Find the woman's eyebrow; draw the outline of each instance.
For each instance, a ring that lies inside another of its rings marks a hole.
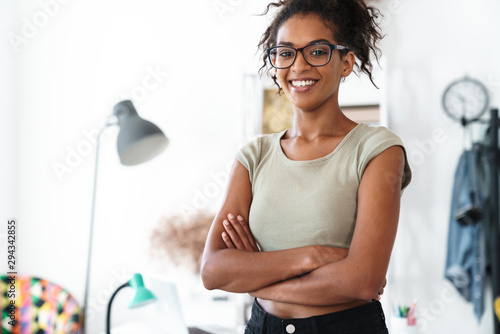
[[[310,41],[307,45],[318,43],[326,43],[331,44],[331,42],[329,40],[325,39],[315,39],[317,40]],[[282,42],[278,42],[277,45],[290,46],[294,46],[294,43],[285,41],[280,41]]]
[[[309,43],[310,44],[321,43],[325,43],[332,44],[331,41],[330,41],[326,39],[316,39],[318,40],[314,40]]]

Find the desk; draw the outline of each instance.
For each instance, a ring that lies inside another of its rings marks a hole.
[[[181,333],[167,332],[160,330],[154,328],[154,326],[144,323],[135,322],[123,325],[116,327],[111,330],[111,334],[135,334],[139,333],[144,334],[185,334]],[[234,330],[226,328],[215,326],[211,326],[203,329],[198,328],[190,327],[186,333],[191,334],[237,334]],[[99,334],[107,334],[102,332]]]

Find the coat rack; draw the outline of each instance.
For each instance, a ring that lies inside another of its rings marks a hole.
[[[499,201],[498,167],[500,163],[498,136],[498,131],[500,124],[498,117],[498,109],[494,108],[490,110],[490,117],[489,122],[480,118],[488,108],[489,102],[489,96],[487,87],[478,80],[465,76],[450,83],[445,90],[442,97],[442,105],[445,112],[454,119],[460,121],[463,127],[473,122],[489,123],[490,137],[490,142],[488,146],[487,153],[488,162],[491,164],[490,173],[490,196],[491,202],[489,215],[490,221],[489,240],[493,297],[493,302],[494,334],[500,334],[500,313],[497,317],[495,310],[495,302],[496,298],[500,297],[500,266]]]
[[[490,196],[492,205],[490,205],[490,223],[489,243],[492,249],[489,249],[491,256],[491,267],[492,285],[493,297],[492,306],[496,298],[500,296],[500,237],[499,218],[500,214],[499,205],[499,194],[498,167],[500,163],[498,136],[498,129],[500,125],[498,108],[490,109],[490,117],[489,122],[490,136],[490,141],[488,149],[489,159],[488,159],[491,164],[490,173],[491,182],[490,187]],[[494,334],[500,334],[500,323],[493,306]],[[478,122],[486,123],[483,120],[477,119],[469,121],[462,117],[461,122],[464,127],[469,123]]]
[[[490,148],[491,160],[493,168],[490,169],[491,173],[491,203],[494,203],[491,206],[491,234],[492,256],[491,255],[493,302],[500,294],[500,258],[499,225],[499,200],[498,177],[498,171],[497,167],[500,161],[498,151],[498,129],[499,125],[498,116],[498,109],[491,109],[490,114]],[[497,316],[494,314],[494,334],[500,334],[500,322]]]

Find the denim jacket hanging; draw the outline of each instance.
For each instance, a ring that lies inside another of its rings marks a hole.
[[[479,145],[474,145],[472,149],[464,151],[461,156],[455,173],[449,227],[447,255],[445,273],[445,278],[449,280],[466,300],[473,303],[475,314],[479,322],[484,311],[484,294],[486,270],[486,242],[484,232],[484,221],[485,217],[483,196],[479,181],[480,176],[478,166],[481,162],[481,151]]]

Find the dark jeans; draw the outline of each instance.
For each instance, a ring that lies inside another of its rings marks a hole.
[[[254,301],[251,317],[245,329],[245,334],[333,334],[337,333],[348,334],[388,334],[388,330],[385,323],[385,317],[381,305],[378,301],[373,301],[367,304],[345,310],[323,315],[306,318],[296,319],[282,319],[272,315],[263,310],[258,303]]]

